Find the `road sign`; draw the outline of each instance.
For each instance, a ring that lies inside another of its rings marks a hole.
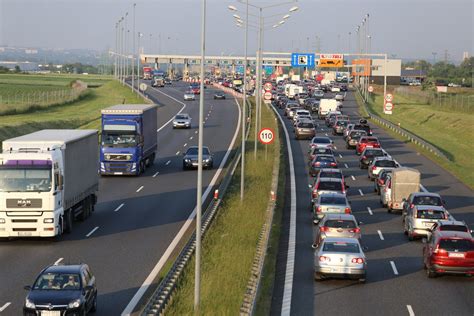
[[[264,93],[264,99],[267,100],[271,100],[272,97],[272,93],[267,91]]]
[[[338,59],[343,60],[343,55],[341,54],[320,54],[320,59]]]
[[[368,88],[368,92],[371,92],[371,94],[374,90],[373,86],[369,86]]]
[[[393,95],[391,94],[386,94],[385,99],[387,102],[392,102],[393,100]]]
[[[264,84],[264,89],[267,91],[271,91],[272,89],[272,84],[269,82],[268,82]]]
[[[322,68],[326,67],[327,68],[334,68],[343,67],[344,65],[344,63],[342,59],[320,59],[319,62],[318,66]]]
[[[314,67],[315,59],[315,54],[309,53],[292,53],[291,64],[292,67]]]
[[[389,102],[387,102],[386,101],[385,106],[386,111],[392,111],[393,109],[393,104]]]
[[[263,144],[269,144],[273,142],[274,138],[274,131],[269,128],[263,128],[259,133],[259,141]]]
[[[147,85],[145,83],[141,83],[139,87],[140,91],[145,91],[147,89]]]
[[[266,75],[271,75],[273,72],[273,68],[275,67],[271,66],[267,66],[269,65],[265,66],[264,65],[264,70]]]

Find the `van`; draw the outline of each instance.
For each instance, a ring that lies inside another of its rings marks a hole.
[[[318,111],[318,118],[321,119],[325,119],[326,115],[330,112],[333,112],[338,110],[337,101],[333,99],[321,99]]]

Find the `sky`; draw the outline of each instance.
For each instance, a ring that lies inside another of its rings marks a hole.
[[[283,4],[273,8],[267,8],[262,11],[265,18],[264,51],[299,52],[314,52],[319,47],[322,53],[340,53],[355,52],[357,47],[356,28],[369,13],[368,34],[371,38],[370,52],[386,53],[395,58],[418,58],[442,60],[448,55],[448,60],[459,61],[466,50],[471,56],[474,52],[473,0],[300,0],[292,4],[290,0],[248,0],[251,4],[263,7],[274,4]],[[128,11],[127,26],[130,31],[129,47],[132,51],[133,19],[133,3],[135,3],[135,34],[142,32],[141,44],[145,53],[200,54],[201,26],[201,0],[0,0],[0,46],[55,48],[81,48],[102,50],[115,47],[115,23]],[[244,29],[236,26],[233,15],[245,16],[245,0],[207,0],[206,37],[207,55],[242,55],[244,50]],[[254,55],[257,48],[257,20],[258,9],[250,8],[248,54]],[[299,7],[298,11],[292,13],[285,23],[276,28],[271,28],[295,5]],[[230,12],[228,5],[236,6],[240,12]]]

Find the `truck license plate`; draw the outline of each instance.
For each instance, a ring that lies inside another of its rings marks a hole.
[[[32,232],[26,231],[20,231],[19,233],[18,231],[18,236],[22,236],[25,237],[32,236]]]

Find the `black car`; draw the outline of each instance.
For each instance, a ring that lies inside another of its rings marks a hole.
[[[369,125],[367,124],[355,124],[353,128],[353,130],[361,130],[366,132],[368,136],[372,136],[372,131]]]
[[[226,99],[225,93],[223,92],[219,92],[221,91],[217,92],[214,95],[214,99]]]
[[[87,264],[80,264],[78,265],[53,265],[46,268],[40,273],[32,286],[25,286],[25,289],[29,291],[25,301],[23,312],[23,316],[35,316],[49,312],[51,314],[59,311],[58,315],[79,316],[87,315],[90,312],[95,312],[97,308],[97,291],[95,278]]]
[[[198,146],[190,146],[184,155],[183,160],[183,170],[185,170],[191,168],[197,168],[198,166]],[[203,146],[203,168],[210,169],[214,168],[213,167],[213,158],[211,153],[208,147]]]
[[[383,149],[379,148],[365,148],[361,155],[359,163],[359,167],[362,169],[367,169],[370,164],[371,164],[375,157],[381,157],[388,156],[388,155]]]

